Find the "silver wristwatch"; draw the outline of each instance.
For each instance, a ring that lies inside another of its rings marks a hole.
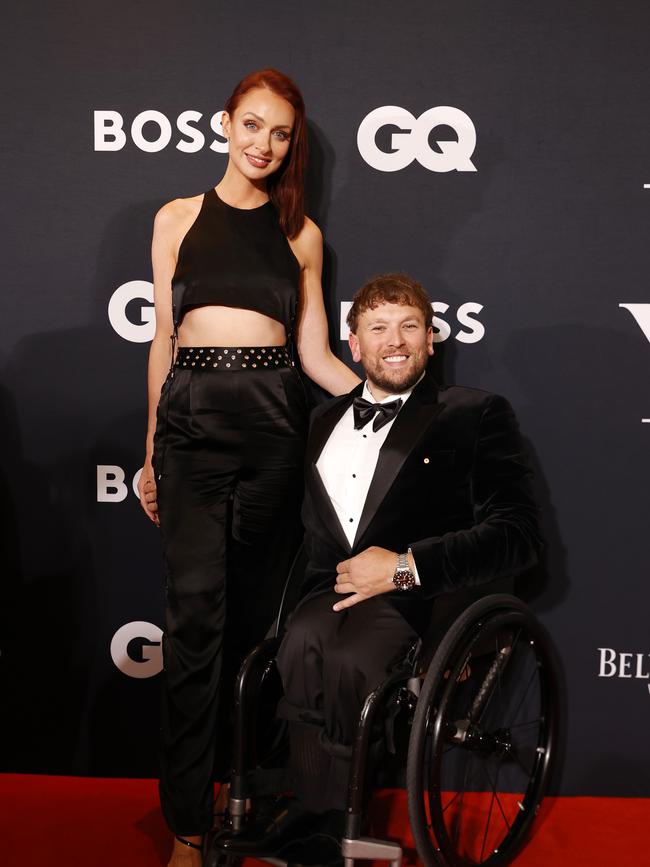
[[[407,553],[398,554],[396,570],[393,576],[393,583],[396,589],[403,591],[413,589],[416,584],[414,575],[410,568]]]

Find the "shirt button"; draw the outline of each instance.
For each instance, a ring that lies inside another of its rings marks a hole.
[[[349,520],[350,523],[353,523],[353,519],[351,517]]]
[[[352,476],[354,478],[356,478],[356,474],[353,473]]]
[[[367,435],[365,434],[363,434],[363,438],[367,438]]]

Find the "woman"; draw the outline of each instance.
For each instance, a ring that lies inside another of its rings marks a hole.
[[[359,379],[330,352],[321,285],[322,241],[320,231],[303,212],[303,182],[308,145],[303,100],[294,82],[270,68],[250,74],[239,83],[227,103],[221,124],[230,149],[226,173],[216,187],[203,195],[169,202],[156,215],[152,247],[156,331],[148,360],[149,417],[145,464],[138,489],[144,510],[161,529],[167,572],[167,612],[164,653],[163,745],[160,788],[163,811],[176,838],[169,867],[199,864],[201,839],[212,825],[212,785],[220,690],[229,703],[233,672],[247,650],[261,640],[270,624],[295,545],[307,409],[302,385],[290,357],[294,343],[306,374],[333,395],[349,391]]]

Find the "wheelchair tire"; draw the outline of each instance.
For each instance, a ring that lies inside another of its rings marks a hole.
[[[554,649],[544,628],[521,601],[510,595],[492,595],[476,601],[453,624],[438,647],[422,685],[412,725],[407,764],[407,785],[410,822],[418,853],[425,867],[472,867],[477,864],[498,867],[510,863],[525,842],[548,783],[557,737],[557,672]]]

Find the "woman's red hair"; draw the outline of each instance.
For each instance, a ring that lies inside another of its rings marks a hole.
[[[269,177],[267,187],[269,197],[278,212],[281,228],[288,238],[294,238],[301,231],[304,221],[304,182],[308,150],[307,129],[304,102],[297,85],[287,76],[275,69],[269,68],[250,73],[238,83],[225,105],[225,109],[232,117],[242,97],[251,89],[263,87],[283,98],[293,106],[295,115],[288,154],[279,170]]]

